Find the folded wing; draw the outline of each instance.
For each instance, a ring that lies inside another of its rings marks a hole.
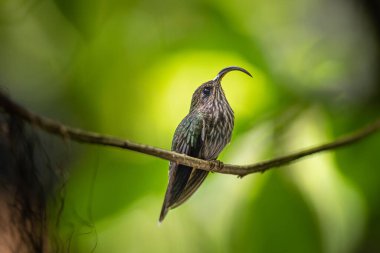
[[[178,206],[191,196],[203,181],[207,173],[203,175],[205,173],[198,173],[197,171],[203,172],[204,171],[194,169],[188,166],[178,164],[174,162],[170,162],[169,173],[169,181],[159,220],[161,222],[165,217],[169,209]],[[194,115],[190,114],[184,118],[177,128],[174,137],[172,145],[172,150],[181,153],[194,157],[198,157],[204,141],[205,132],[204,119],[199,115]]]

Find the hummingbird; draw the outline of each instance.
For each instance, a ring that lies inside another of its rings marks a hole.
[[[176,129],[173,137],[171,150],[180,153],[206,160],[216,160],[218,156],[225,146],[230,142],[234,124],[234,113],[226,98],[220,82],[228,72],[236,70],[244,73],[252,77],[248,71],[240,67],[230,66],[221,70],[213,80],[206,82],[199,86],[193,94],[189,113],[180,123]],[[160,224],[163,221],[169,210],[178,207],[188,199],[199,187],[202,184],[209,172],[204,170],[194,168],[171,161],[169,165],[169,180],[164,200],[159,219]]]

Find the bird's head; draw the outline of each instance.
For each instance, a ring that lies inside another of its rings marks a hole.
[[[197,89],[194,93],[192,99],[190,111],[201,108],[211,107],[217,103],[215,102],[227,102],[221,85],[221,81],[226,74],[231,71],[236,70],[243,72],[248,75],[252,77],[252,75],[246,70],[240,67],[232,66],[224,68],[220,71],[216,77],[212,80],[204,83],[199,87]]]

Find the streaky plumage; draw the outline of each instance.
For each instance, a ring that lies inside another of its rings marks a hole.
[[[216,78],[203,84],[197,88],[193,95],[189,114],[184,118],[178,126],[175,132],[172,143],[172,150],[181,153],[191,156],[207,160],[216,160],[218,156],[225,146],[229,143],[234,125],[234,113],[227,100],[221,85],[221,81],[225,74],[231,71],[236,70],[241,71],[250,76],[252,75],[244,69],[239,67],[232,66],[222,69],[216,77]],[[170,161],[169,170],[169,181],[159,219],[161,223],[169,210],[177,207],[187,200],[199,187],[203,182],[208,174],[208,171],[193,168]]]

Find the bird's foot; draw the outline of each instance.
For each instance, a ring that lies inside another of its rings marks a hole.
[[[214,160],[212,164],[212,166],[210,170],[212,172],[217,172],[223,169],[224,165],[223,162],[222,162],[218,160]]]

